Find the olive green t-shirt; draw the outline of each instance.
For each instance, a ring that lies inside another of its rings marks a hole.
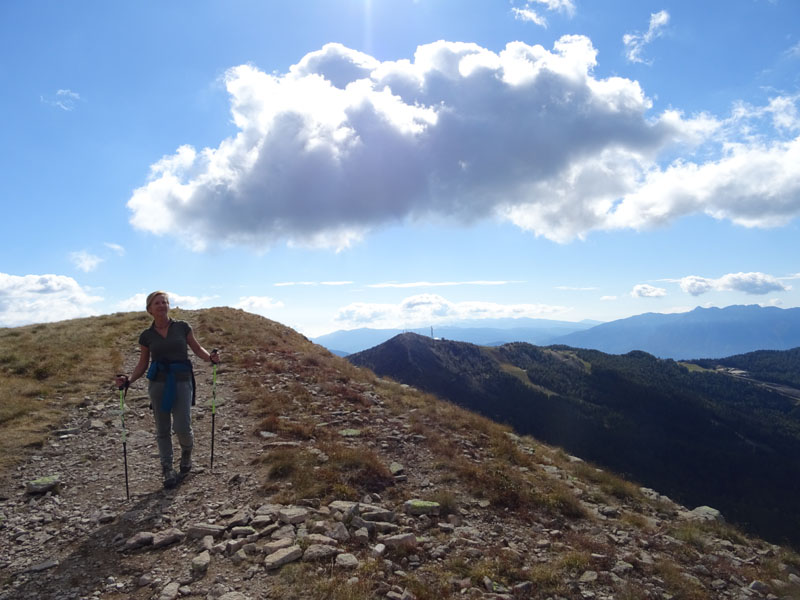
[[[171,319],[166,337],[162,337],[155,329],[155,323],[149,328],[142,332],[139,338],[139,344],[148,348],[150,352],[152,361],[175,361],[188,360],[188,346],[187,339],[192,330],[191,326],[186,321],[177,321]]]

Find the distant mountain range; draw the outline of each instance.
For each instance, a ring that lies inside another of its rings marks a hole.
[[[599,325],[585,331],[574,332],[556,339],[552,343],[584,348],[591,348],[614,354],[621,354],[636,350],[641,350],[662,358],[684,359],[701,358],[718,358],[760,350],[785,350],[800,346],[800,308],[784,309],[754,305],[737,305],[724,308],[697,308],[690,312],[675,314],[648,313]]]
[[[343,356],[378,345],[399,334],[408,332],[483,345],[498,345],[512,341],[520,341],[543,345],[570,333],[584,330],[597,325],[599,321],[572,322],[542,319],[521,318],[517,319],[497,319],[469,320],[444,326],[410,329],[379,329],[363,328],[352,330],[341,330],[311,339],[336,354]]]
[[[718,358],[760,350],[784,350],[800,346],[800,308],[783,309],[753,305],[721,308],[697,308],[689,312],[674,314],[648,313],[606,323],[587,321],[578,323],[540,319],[480,320],[433,328],[433,337],[485,345],[500,345],[511,342],[525,342],[537,345],[552,345],[561,344],[573,347],[594,349],[613,354],[622,354],[635,350],[641,350],[661,358],[685,359],[702,358]],[[357,329],[324,335],[312,340],[342,356],[373,347],[404,331],[396,329]],[[406,331],[431,336],[430,327]]]
[[[737,357],[733,364],[754,366],[751,380],[741,377],[741,372],[717,370],[716,363],[692,364],[660,359],[638,350],[621,356],[563,346],[539,347],[519,342],[493,348],[405,333],[371,349],[347,357],[350,362],[438,396],[549,443],[565,448],[568,452],[613,470],[689,505],[709,505],[719,509],[728,518],[774,541],[786,541],[800,547],[800,522],[794,517],[800,498],[800,410],[797,389],[784,394],[788,385],[800,379],[798,352],[757,353],[754,357]],[[771,387],[753,378],[774,372],[783,384]]]

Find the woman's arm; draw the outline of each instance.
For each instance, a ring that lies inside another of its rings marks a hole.
[[[196,355],[203,360],[218,363],[219,359],[218,353],[209,353],[206,349],[201,346],[194,336],[193,332],[189,332],[187,336],[187,342],[189,346]]]
[[[150,352],[148,347],[140,345],[140,354],[138,362],[133,371],[129,377],[122,375],[117,377],[116,382],[118,387],[125,385],[126,378],[127,380],[128,386],[141,377],[145,372],[149,366]]]

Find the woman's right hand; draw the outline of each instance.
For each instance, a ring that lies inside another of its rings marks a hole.
[[[115,381],[116,387],[120,390],[129,386],[129,379],[127,375],[120,374],[115,377]]]

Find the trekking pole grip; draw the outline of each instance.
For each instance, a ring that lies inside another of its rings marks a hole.
[[[124,378],[124,384],[119,386],[118,385],[118,390],[128,389],[130,385],[129,377],[127,375],[121,374],[117,374],[117,378]]]

